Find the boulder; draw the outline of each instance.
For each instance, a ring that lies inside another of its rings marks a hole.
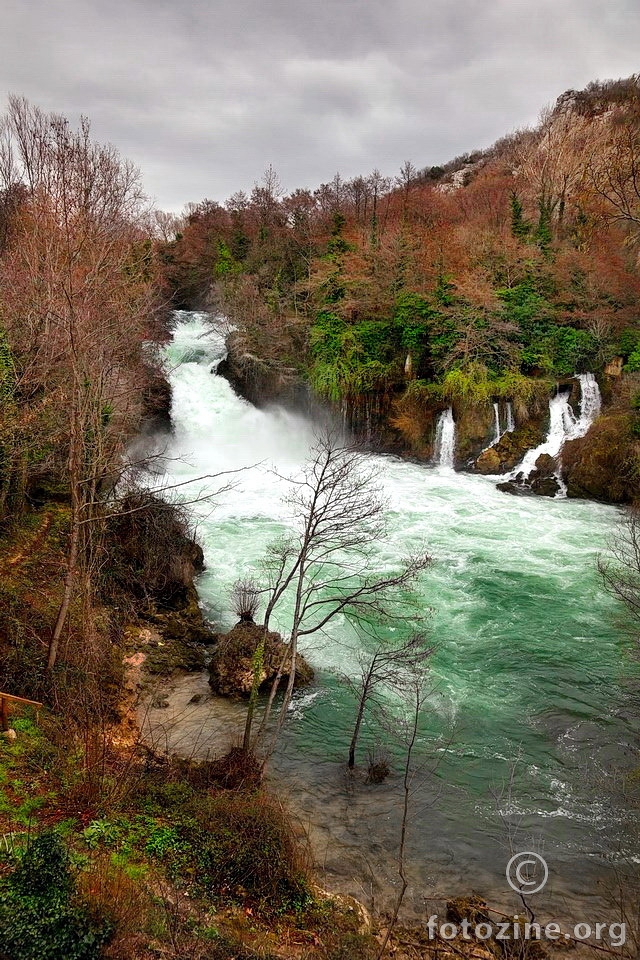
[[[270,631],[264,632],[264,627],[249,621],[240,621],[230,632],[217,637],[217,645],[210,666],[210,684],[213,690],[223,696],[239,698],[248,698],[253,687],[254,664],[254,654],[263,636],[266,638],[260,682],[261,688],[268,688],[275,677],[282,661],[285,656],[285,666],[283,674],[283,683],[287,682],[290,666],[290,658],[287,654],[287,646],[278,633]],[[301,687],[310,683],[314,675],[313,669],[298,652],[296,659],[295,687]]]
[[[533,493],[537,495],[553,498],[557,495],[561,488],[560,484],[555,476],[541,476],[533,475],[529,482],[530,488]]]
[[[561,489],[561,485],[557,478],[558,465],[555,458],[547,454],[543,454],[538,457],[534,469],[527,478],[522,471],[507,481],[497,484],[497,490],[516,495],[528,495],[532,494],[554,498]]]
[[[531,489],[520,482],[516,479],[501,482],[496,484],[496,488],[502,492],[518,496],[528,496],[532,495]]]
[[[480,454],[476,461],[475,466],[476,471],[484,475],[496,475],[501,473],[501,458],[499,452],[493,447],[489,447]]]

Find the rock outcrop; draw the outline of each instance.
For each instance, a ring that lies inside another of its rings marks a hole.
[[[308,387],[296,371],[281,363],[269,362],[258,357],[240,350],[232,335],[228,340],[228,354],[218,365],[215,372],[229,381],[235,392],[258,408],[262,408],[274,403],[301,410],[308,411],[311,405],[311,400]]]
[[[617,412],[601,416],[592,426],[585,436],[565,443],[562,453],[563,475],[567,488],[567,496],[574,498],[589,498],[611,503],[630,503],[638,499],[640,492],[640,439],[634,435],[635,419],[631,414]]]
[[[230,697],[245,698],[250,695],[253,684],[255,652],[264,635],[265,644],[260,683],[261,688],[268,688],[275,677],[284,658],[283,683],[287,682],[291,665],[291,661],[286,645],[278,633],[271,631],[264,632],[264,627],[253,622],[241,621],[230,631],[217,637],[217,645],[210,666],[210,686],[220,695]],[[301,687],[310,683],[314,675],[313,670],[298,652],[296,659],[295,687]]]
[[[475,471],[485,475],[494,475],[507,473],[515,468],[522,460],[529,449],[537,447],[544,440],[544,432],[538,424],[531,422],[514,431],[505,433],[498,442],[481,453],[475,463]]]

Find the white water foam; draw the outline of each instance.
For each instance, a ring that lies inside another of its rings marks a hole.
[[[521,463],[514,469],[512,476],[523,475],[528,478],[535,468],[536,462],[541,455],[545,454],[555,458],[559,456],[566,441],[584,437],[601,410],[601,396],[595,376],[591,373],[577,375],[581,388],[580,413],[577,419],[569,402],[568,393],[558,391],[549,402],[549,413],[550,421],[547,436],[541,445],[528,451]]]
[[[439,466],[446,469],[453,469],[454,465],[454,461],[456,437],[456,428],[452,408],[450,407],[439,416],[436,430],[435,447],[435,459]]]

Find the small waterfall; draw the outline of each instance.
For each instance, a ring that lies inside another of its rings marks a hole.
[[[437,425],[435,443],[435,457],[439,466],[450,469],[454,468],[455,438],[456,429],[451,406],[439,416]]]
[[[515,421],[513,413],[512,403],[508,400],[507,405],[507,425],[506,432],[513,432],[516,428]]]
[[[580,415],[574,426],[574,430],[571,439],[584,436],[600,412],[601,408],[601,394],[595,377],[592,373],[578,374],[578,378],[581,388],[580,411]]]
[[[549,402],[550,421],[548,434],[544,442],[536,448],[528,451],[520,465],[514,469],[512,476],[522,473],[527,478],[534,469],[538,457],[544,454],[554,457],[558,457],[566,441],[585,436],[601,409],[601,397],[598,385],[594,375],[590,373],[576,375],[581,387],[580,416],[576,417],[569,403],[569,393],[558,392]]]
[[[492,446],[499,442],[502,435],[500,424],[500,410],[498,401],[493,403],[494,415],[494,438],[492,441]]]

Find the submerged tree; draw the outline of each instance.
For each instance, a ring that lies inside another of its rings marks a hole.
[[[269,583],[264,624],[266,630],[272,617],[286,596],[292,598],[293,608],[289,623],[287,651],[271,688],[260,732],[264,732],[281,681],[286,672],[288,677],[277,723],[276,736],[283,726],[294,688],[299,639],[322,631],[341,613],[358,622],[381,623],[410,618],[415,612],[409,589],[431,561],[426,551],[407,557],[395,570],[376,571],[376,549],[387,533],[386,504],[379,489],[376,472],[362,456],[335,433],[328,431],[318,438],[301,477],[290,480],[292,491],[286,499],[298,528],[297,532],[274,545],[269,552],[267,564]]]
[[[634,507],[628,511],[618,525],[617,531],[610,544],[609,555],[598,559],[598,569],[606,590],[624,604],[636,628],[640,630],[640,509]]]
[[[428,646],[425,637],[421,634],[415,634],[397,643],[381,642],[369,656],[360,658],[360,677],[356,680],[346,677],[348,684],[357,695],[358,703],[354,728],[349,748],[348,761],[349,770],[354,768],[356,751],[362,725],[367,707],[377,696],[381,687],[404,696],[407,690],[415,685],[416,678],[424,675],[428,661],[433,652],[433,648]]]

